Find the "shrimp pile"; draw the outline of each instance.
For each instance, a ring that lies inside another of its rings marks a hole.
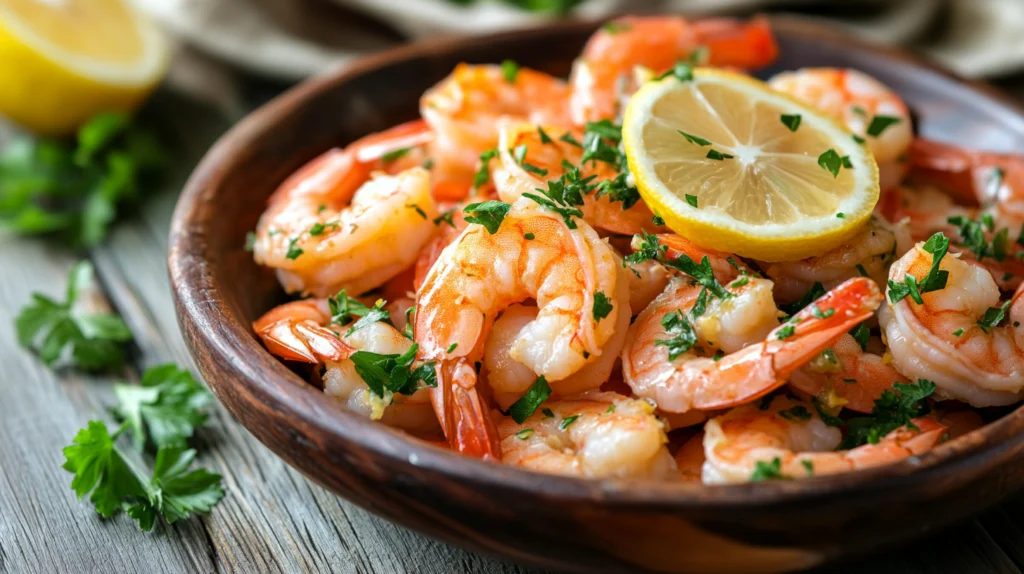
[[[774,63],[778,49],[767,21],[722,19],[690,22],[677,17],[625,17],[604,26],[589,40],[566,80],[507,61],[499,65],[461,65],[421,96],[420,118],[327,152],[288,177],[272,195],[251,239],[255,262],[274,270],[285,292],[302,297],[270,310],[252,325],[265,346],[349,412],[472,457],[540,472],[581,477],[719,483],[801,479],[883,465],[922,455],[940,443],[985,424],[974,408],[1006,406],[1024,400],[1024,157],[963,149],[915,136],[910,108],[886,84],[855,69],[819,68],[786,71],[768,79],[768,85],[833,116],[869,148],[880,168],[881,199],[873,216],[848,243],[804,260],[766,263],[700,247],[668,229],[640,198],[622,150],[620,118],[626,103],[644,80],[691,64],[754,71]]]

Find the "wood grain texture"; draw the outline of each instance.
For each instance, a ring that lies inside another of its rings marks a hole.
[[[165,572],[177,574],[214,572],[367,573],[425,572],[507,574],[537,571],[470,553],[387,522],[324,490],[281,461],[218,406],[199,436],[202,463],[226,475],[227,498],[210,515],[143,534],[125,517],[102,521],[87,502],[76,500],[69,487],[70,475],[59,468],[63,460],[60,450],[86,420],[103,416],[103,408],[111,403],[110,381],[136,377],[139,368],[167,361],[190,363],[175,321],[164,261],[168,223],[179,186],[199,156],[225,126],[221,118],[172,97],[160,97],[155,107],[173,129],[180,146],[176,177],[150,195],[142,211],[118,225],[108,244],[91,254],[109,297],[135,333],[138,350],[133,366],[120,377],[91,378],[47,370],[36,358],[17,347],[11,328],[0,330],[0,574],[34,573]],[[943,574],[1021,572],[1024,562],[1024,533],[1019,518],[1024,512],[1024,497],[1017,497],[974,520],[913,544],[862,561],[840,564],[817,573]],[[76,258],[38,243],[0,235],[0,324],[8,326],[32,290],[61,295],[67,271]]]

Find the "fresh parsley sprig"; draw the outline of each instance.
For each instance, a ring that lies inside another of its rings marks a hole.
[[[179,446],[163,447],[157,452],[152,474],[146,472],[115,444],[115,439],[131,427],[127,421],[111,435],[103,421],[90,421],[86,427],[78,431],[71,445],[64,448],[65,462],[62,467],[74,475],[71,485],[79,499],[87,495],[101,516],[108,518],[123,510],[136,521],[140,529],[150,532],[158,515],[170,524],[198,513],[207,512],[224,497],[222,477],[205,469],[190,470],[197,451]]]
[[[367,385],[372,393],[389,403],[394,394],[410,395],[424,387],[437,387],[437,380],[433,361],[425,362],[413,367],[419,344],[413,343],[407,351],[401,354],[380,354],[367,351],[356,351],[350,358],[357,372]]]
[[[88,371],[97,371],[118,368],[124,361],[124,344],[131,339],[131,333],[122,319],[113,313],[83,311],[78,304],[81,293],[91,285],[93,278],[93,269],[91,263],[83,261],[73,266],[69,274],[65,301],[59,302],[39,293],[32,293],[32,302],[21,310],[15,321],[19,344],[36,352],[47,366],[52,366],[64,357],[70,365]]]
[[[213,402],[210,393],[194,379],[190,373],[173,364],[166,364],[146,370],[138,385],[119,384],[114,386],[114,393],[119,405],[113,409],[114,415],[128,425],[134,447],[138,451],[142,451],[148,442],[159,448],[185,446],[198,427],[205,423],[207,416],[202,410]]]
[[[79,130],[76,141],[71,144],[62,141],[21,139],[7,146],[0,154],[0,225],[22,235],[55,235],[74,249],[90,248],[103,240],[120,207],[136,199],[142,182],[159,171],[164,166],[166,153],[153,132],[136,124],[124,115],[108,113],[95,116]]]

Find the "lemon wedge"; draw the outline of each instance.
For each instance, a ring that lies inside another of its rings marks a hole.
[[[640,194],[650,208],[664,219],[668,227],[701,246],[766,261],[796,260],[822,253],[851,238],[867,220],[879,198],[878,168],[867,146],[834,119],[747,76],[719,70],[697,68],[690,79],[681,80],[673,76],[647,83],[630,99],[623,122],[623,139],[628,162]]]
[[[104,111],[129,111],[138,105],[160,80],[167,66],[169,51],[168,45],[160,30],[135,12],[123,0],[0,0],[0,114],[31,130],[44,135],[59,135],[73,131],[94,114]]]

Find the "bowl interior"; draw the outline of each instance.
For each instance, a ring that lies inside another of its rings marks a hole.
[[[642,490],[611,481],[586,481],[541,475],[467,459],[404,437],[398,432],[351,416],[300,379],[262,349],[248,325],[285,297],[272,272],[257,266],[242,248],[246,233],[254,228],[269,195],[290,172],[326,149],[416,117],[421,93],[447,75],[458,62],[492,63],[511,58],[526,66],[565,76],[595,24],[567,23],[536,30],[405,47],[363,61],[344,73],[337,73],[302,84],[250,115],[219,142],[196,171],[178,207],[172,232],[171,270],[178,301],[216,301],[218,305],[180,305],[196,329],[189,337],[203,339],[218,359],[229,362],[239,375],[224,386],[240,385],[279,406],[282,416],[305,420],[317,432],[359,442],[383,456],[407,459],[445,473],[510,484],[527,491],[563,496],[611,498],[627,502],[680,503],[699,500],[706,504],[758,503],[781,496],[826,495],[836,489],[865,484],[872,474],[905,477],[913,470],[947,460],[971,466],[987,445],[1002,444],[1002,454],[1010,453],[1006,443],[1024,427],[1019,409],[973,436],[952,441],[919,459],[868,471],[791,483],[706,488],[690,485],[646,484]],[[971,86],[900,52],[868,47],[829,29],[795,20],[773,19],[782,54],[777,64],[756,74],[763,78],[781,70],[812,66],[854,67],[874,76],[897,91],[917,114],[919,133],[933,138],[996,150],[1024,149],[1024,115],[1010,102],[982,87]]]

